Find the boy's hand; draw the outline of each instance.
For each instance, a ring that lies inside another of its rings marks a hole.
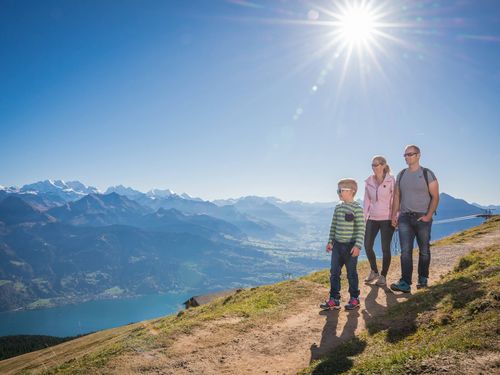
[[[329,253],[332,251],[333,247],[334,246],[330,243],[328,243],[326,247],[326,252]]]
[[[353,257],[355,257],[359,256],[360,252],[360,248],[356,246],[354,246],[351,250],[351,252],[350,252]]]

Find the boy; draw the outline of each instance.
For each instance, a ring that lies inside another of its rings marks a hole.
[[[357,190],[357,184],[355,180],[351,179],[343,179],[338,182],[338,188],[337,192],[342,202],[335,207],[330,230],[329,240],[325,250],[331,253],[330,299],[319,306],[323,309],[340,309],[340,280],[341,270],[344,265],[346,266],[350,298],[348,303],[345,308],[352,311],[360,306],[358,285],[357,262],[364,239],[365,229],[365,223],[363,214],[363,210],[359,204],[353,200]]]

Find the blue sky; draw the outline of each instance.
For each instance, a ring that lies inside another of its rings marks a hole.
[[[276,196],[286,200],[323,201],[336,200],[336,180],[350,175],[361,183],[371,172],[371,156],[384,154],[395,172],[404,167],[403,150],[406,144],[414,143],[422,147],[422,164],[435,171],[443,191],[466,200],[486,204],[500,204],[499,146],[500,118],[500,4],[496,1],[365,1],[376,12],[382,34],[350,54],[334,39],[339,27],[335,21],[346,1],[194,1],[0,1],[0,185],[18,185],[49,178],[81,181],[102,189],[119,183],[145,191],[163,187],[208,199],[249,195]]]

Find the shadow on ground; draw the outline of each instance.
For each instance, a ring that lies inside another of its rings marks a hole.
[[[335,351],[336,358],[334,363],[329,363],[321,364],[315,369],[322,373],[335,374],[345,371],[352,367],[352,360],[348,357],[361,353],[364,349],[366,342],[353,338],[357,327],[360,316],[359,310],[347,311],[347,320],[343,328],[341,333],[337,336],[338,314],[345,312],[338,310],[324,311],[319,315],[326,315],[327,319],[323,330],[321,340],[319,346],[315,343],[311,346],[311,356],[310,363],[327,355],[344,342],[342,346],[344,350],[338,352]]]
[[[437,305],[442,302],[449,304],[452,309],[462,307],[474,300],[483,297],[485,292],[480,289],[480,284],[468,277],[458,277],[430,287],[413,295],[394,294],[390,289],[372,286],[365,300],[365,309],[361,311],[370,336],[382,331],[387,331],[386,340],[391,343],[396,343],[415,333],[427,313],[431,313],[437,309]],[[352,368],[354,361],[350,357],[360,354],[365,350],[367,342],[353,335],[358,324],[359,311],[348,312],[348,320],[341,334],[337,337],[336,332],[339,311],[325,312],[327,319],[319,346],[311,345],[311,363],[319,358],[323,360],[313,369],[312,374],[340,374]],[[377,303],[377,297],[380,292],[386,293],[387,307]],[[400,298],[406,298],[406,301],[398,303]]]

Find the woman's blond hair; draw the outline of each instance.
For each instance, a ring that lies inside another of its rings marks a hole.
[[[353,197],[356,193],[358,188],[357,182],[354,179],[347,178],[339,180],[338,185],[339,188],[345,188],[352,189],[353,193]]]
[[[382,164],[384,167],[383,172],[384,170],[384,175],[389,175],[391,170],[390,167],[387,163],[387,161],[385,157],[380,155],[377,155],[372,158],[372,163],[376,162],[377,163]]]

